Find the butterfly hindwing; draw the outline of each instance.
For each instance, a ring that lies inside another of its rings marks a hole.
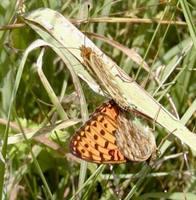
[[[153,159],[155,159],[156,145],[154,136],[152,132],[147,127],[143,128],[135,125],[132,121],[127,119],[123,114],[124,113],[120,113],[118,117],[118,127],[115,135],[116,137],[116,142],[119,148],[125,157],[132,161],[140,162],[144,161],[148,159],[153,155]]]

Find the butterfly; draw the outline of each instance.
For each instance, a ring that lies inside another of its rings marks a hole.
[[[151,157],[151,155],[155,152],[156,146],[154,136],[151,132],[138,127],[125,117],[124,112],[113,100],[111,100],[99,106],[96,110],[90,117],[90,119],[71,137],[70,147],[72,154],[79,158],[90,162],[99,163],[104,163],[113,164],[124,163],[130,160],[138,162],[144,161]]]

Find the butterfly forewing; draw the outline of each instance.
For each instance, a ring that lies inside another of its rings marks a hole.
[[[119,109],[117,105],[112,101],[108,101],[110,102],[104,104],[96,110],[90,118],[74,135],[71,140],[70,147],[73,154],[78,157],[87,161],[98,163],[122,163],[128,161],[125,157],[121,152],[116,144],[116,136],[115,138],[117,120]]]

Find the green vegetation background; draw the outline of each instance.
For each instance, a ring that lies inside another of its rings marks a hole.
[[[72,21],[81,30],[90,37],[95,33],[110,39],[129,48],[134,48],[149,65],[149,71],[155,73],[159,79],[165,69],[170,65],[173,58],[183,57],[173,70],[171,74],[164,83],[164,88],[161,88],[154,98],[161,99],[161,104],[171,112],[180,118],[189,113],[189,109],[195,100],[196,88],[196,71],[195,66],[196,62],[196,34],[195,30],[196,16],[196,3],[192,1],[146,1],[142,0],[136,1],[121,0],[117,1],[106,0],[96,1],[73,1],[69,0],[57,1],[50,0],[46,1],[1,1],[0,6],[1,37],[0,64],[0,131],[1,147],[5,132],[9,131],[9,137],[20,133],[22,137],[17,140],[13,138],[13,143],[7,145],[6,159],[0,154],[0,171],[2,178],[0,182],[2,199],[108,199],[196,199],[196,181],[195,170],[196,166],[195,153],[188,149],[182,142],[168,134],[164,129],[158,126],[154,131],[156,138],[157,144],[164,143],[165,139],[170,141],[163,155],[158,156],[155,167],[151,169],[146,163],[129,163],[111,166],[107,165],[101,166],[89,163],[86,170],[80,168],[80,161],[69,154],[69,137],[80,127],[81,123],[66,128],[62,131],[49,131],[52,125],[58,122],[59,118],[38,76],[35,66],[40,50],[35,51],[29,55],[11,113],[10,122],[8,118],[8,113],[13,86],[22,55],[26,48],[39,37],[36,33],[21,21],[17,13],[18,9],[27,12],[43,7],[50,8],[59,12]],[[63,106],[70,120],[81,119],[80,108],[77,96],[68,70],[61,60],[48,48],[45,53],[44,58],[43,70],[55,93],[61,100]],[[97,46],[113,59],[142,86],[148,80],[144,87],[152,95],[158,86],[155,81],[149,78],[149,74],[131,61],[127,56],[120,51],[120,45],[115,48],[111,46],[110,42],[105,42],[99,39],[93,39]],[[89,114],[98,106],[107,99],[96,94],[81,80],[82,87],[86,98]],[[191,131],[195,131],[196,120],[195,113],[188,120],[186,125]],[[193,41],[193,46],[185,55],[181,55],[179,50],[191,40]],[[37,136],[29,140],[24,139],[24,135],[33,132],[41,127],[45,127],[37,132]],[[89,23],[77,23],[79,19],[88,19]],[[128,22],[127,17],[135,19],[135,22]],[[122,22],[116,22],[114,17],[120,18]],[[113,23],[107,22],[105,17],[109,18]],[[89,12],[86,5],[92,5]],[[94,23],[90,22],[93,18],[97,18]],[[79,196],[73,196],[79,190]],[[149,126],[153,127],[154,123],[150,122]],[[161,96],[167,91],[168,95]],[[5,127],[9,123],[9,130]],[[160,21],[165,21],[165,25]],[[177,81],[173,81],[177,76]],[[13,26],[4,26],[9,24]]]

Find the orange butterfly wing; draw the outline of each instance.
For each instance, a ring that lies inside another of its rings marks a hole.
[[[93,114],[90,118],[74,135],[71,140],[70,147],[73,154],[78,157],[87,161],[98,163],[109,163],[114,164],[126,162],[127,160],[118,147],[116,143],[116,139],[115,135],[117,127],[117,120],[119,112],[119,107],[115,103],[115,102],[111,100],[98,108]]]

